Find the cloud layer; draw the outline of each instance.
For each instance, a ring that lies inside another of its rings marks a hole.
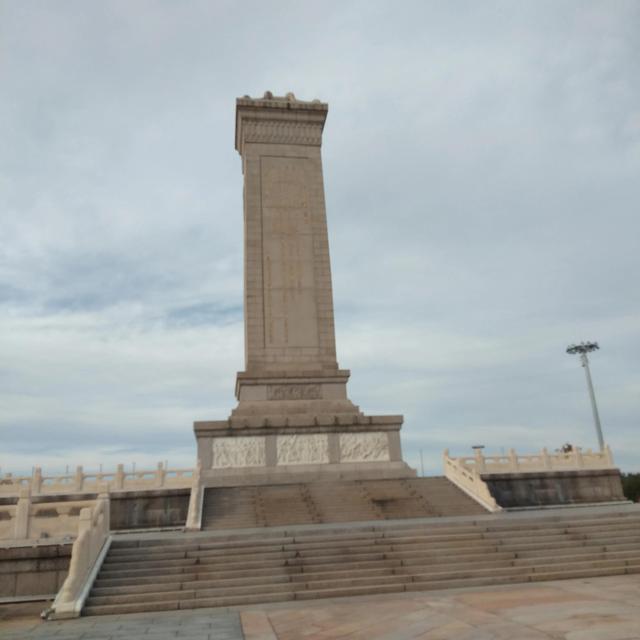
[[[323,150],[340,365],[352,369],[351,396],[366,412],[404,412],[403,447],[414,467],[423,449],[426,472],[438,473],[443,448],[462,454],[480,442],[490,450],[555,448],[568,441],[588,447],[596,445],[583,373],[576,359],[563,354],[568,343],[588,339],[601,342],[591,364],[605,435],[623,469],[639,469],[640,305],[636,282],[640,271],[640,83],[639,5],[634,2],[417,2],[395,7],[383,2],[85,2],[80,1],[0,3],[0,362],[0,469],[26,473],[36,464],[54,472],[71,465],[153,464],[167,458],[172,466],[191,466],[195,456],[192,420],[225,418],[233,404],[234,373],[243,367],[242,290],[242,174],[233,143],[235,97],[267,90],[330,103]]]

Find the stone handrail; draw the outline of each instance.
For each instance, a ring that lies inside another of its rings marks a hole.
[[[499,455],[485,456],[478,448],[474,456],[453,458],[449,454],[449,450],[445,450],[443,463],[446,477],[490,511],[500,511],[501,507],[495,501],[483,477],[493,474],[557,471],[594,470],[615,468],[611,450],[607,445],[603,451],[594,452],[590,450],[583,451],[579,446],[568,452],[558,452],[551,454],[544,447],[539,454],[529,455],[518,455],[512,448],[507,455]]]
[[[190,496],[186,525],[186,530],[201,530],[202,513],[204,496],[204,489],[201,482],[201,472],[202,466],[200,461],[198,461],[193,477],[193,481]]]
[[[595,452],[589,449],[585,451],[577,447],[568,452],[549,453],[544,447],[539,454],[527,455],[520,455],[510,448],[508,455],[494,455],[486,456],[478,449],[474,456],[454,458],[458,464],[469,470],[474,470],[481,474],[521,472],[558,471],[589,469],[609,469],[615,467],[611,450],[607,445],[604,450]]]
[[[502,510],[491,494],[489,488],[480,475],[475,469],[466,467],[460,462],[460,458],[453,458],[449,457],[449,451],[445,449],[444,456],[444,466],[445,476],[452,482],[487,509],[492,512],[497,512]]]
[[[94,508],[86,507],[81,510],[80,517],[78,535],[73,545],[68,575],[58,593],[50,611],[47,612],[47,617],[58,619],[78,617],[86,599],[90,587],[109,546],[110,518],[108,488],[103,485],[96,504]]]
[[[0,521],[4,522],[5,526],[0,528],[0,540],[10,539],[19,540],[39,537],[37,531],[34,532],[34,523],[38,523],[38,518],[42,518],[40,510],[46,511],[46,520],[51,521],[51,511],[58,516],[57,520],[60,516],[73,519],[72,510],[85,507],[90,507],[94,505],[94,500],[74,500],[70,501],[64,500],[47,502],[46,504],[33,504],[30,484],[20,485],[18,499],[15,505],[0,506]],[[70,535],[69,531],[65,532],[65,536]],[[48,532],[47,537],[52,534]]]
[[[103,472],[85,473],[82,466],[78,466],[75,473],[55,476],[43,476],[40,466],[35,468],[32,476],[15,476],[8,474],[0,478],[0,496],[18,496],[22,487],[29,486],[31,495],[35,496],[42,495],[71,494],[85,492],[97,492],[100,484],[108,483],[110,491],[130,491],[159,488],[187,488],[191,486],[192,482],[193,469],[166,469],[162,463],[158,463],[156,470],[124,471],[124,465],[118,464],[116,472]]]

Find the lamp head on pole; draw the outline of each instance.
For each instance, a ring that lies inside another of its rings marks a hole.
[[[599,349],[599,346],[597,342],[582,342],[579,344],[573,344],[569,346],[565,351],[569,354],[585,354]]]

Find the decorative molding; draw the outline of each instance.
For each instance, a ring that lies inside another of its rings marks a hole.
[[[320,146],[322,140],[323,122],[293,122],[289,120],[267,119],[254,119],[242,117],[242,143],[269,143]]]

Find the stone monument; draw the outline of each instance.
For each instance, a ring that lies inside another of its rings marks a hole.
[[[322,134],[329,106],[317,100],[308,102],[296,99],[293,94],[277,98],[267,91],[263,98],[253,99],[247,96],[236,100],[235,147],[241,156],[244,179],[244,271],[245,371],[237,373],[236,392],[238,404],[227,420],[199,422],[193,424],[198,446],[198,458],[203,487],[334,478],[395,478],[412,476],[416,474],[402,460],[399,433],[403,419],[400,415],[367,416],[347,397],[348,370],[340,369],[336,359],[333,302],[321,156]]]

